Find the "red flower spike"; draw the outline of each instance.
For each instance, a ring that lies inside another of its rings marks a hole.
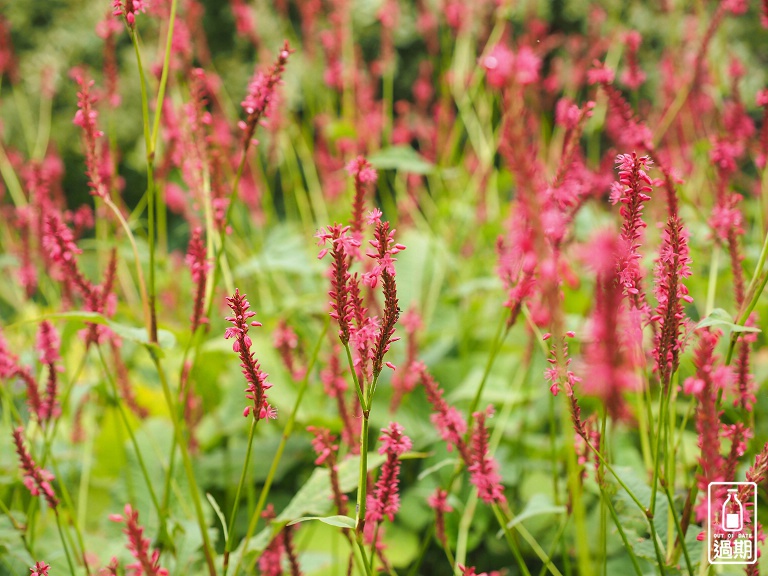
[[[363,156],[358,156],[347,164],[346,169],[350,176],[354,178],[355,193],[352,210],[352,217],[350,223],[353,237],[360,242],[362,239],[362,234],[364,221],[365,197],[369,188],[368,184],[374,184],[377,180],[377,172]]]
[[[128,538],[127,548],[137,561],[125,567],[127,571],[132,571],[133,576],[168,576],[168,570],[159,566],[160,551],[154,549],[150,554],[150,540],[143,537],[144,529],[138,522],[138,511],[134,510],[130,504],[126,504],[123,515],[115,514],[109,516],[110,520],[120,523],[125,523],[126,527],[123,532]]]
[[[375,251],[366,252],[368,256],[375,259],[376,263],[372,270],[363,275],[363,282],[371,287],[375,287],[380,276],[382,282],[384,297],[384,313],[373,353],[373,376],[378,378],[384,363],[384,356],[388,351],[391,344],[400,338],[394,338],[395,327],[400,315],[395,277],[394,255],[406,248],[402,244],[393,243],[395,230],[389,230],[389,222],[380,222],[381,211],[373,211],[370,218],[375,224],[374,240],[370,242]]]
[[[253,139],[256,128],[269,113],[270,106],[274,100],[276,87],[282,82],[282,77],[288,57],[293,51],[286,40],[275,62],[265,74],[257,71],[250,82],[247,95],[241,104],[247,115],[246,120],[239,123],[239,127],[243,130],[243,152],[247,153],[249,145],[258,143]]]
[[[234,315],[225,319],[234,325],[225,329],[225,339],[235,338],[232,349],[240,355],[242,372],[248,384],[245,397],[253,401],[253,406],[249,406],[244,409],[243,415],[247,417],[250,411],[255,419],[276,419],[278,413],[267,401],[266,391],[272,386],[267,381],[268,375],[261,370],[260,365],[250,350],[252,342],[248,334],[249,327],[260,327],[261,323],[254,321],[249,323],[248,320],[256,315],[254,311],[249,311],[250,305],[246,297],[236,289],[234,296],[225,298]]]
[[[77,94],[78,98],[78,109],[72,122],[82,129],[82,138],[85,151],[86,163],[86,172],[91,194],[103,198],[108,197],[108,188],[102,177],[102,166],[103,162],[101,145],[99,139],[104,135],[97,125],[98,113],[95,108],[96,100],[89,91],[95,82],[88,80],[80,70],[76,69],[72,74],[80,89]]]
[[[679,362],[679,355],[683,347],[683,341],[680,330],[686,320],[683,302],[689,303],[693,301],[682,281],[691,275],[688,242],[688,233],[679,217],[670,216],[662,236],[662,243],[656,263],[654,292],[658,301],[658,305],[652,319],[660,326],[655,335],[655,344],[652,354],[655,360],[655,367],[659,374],[660,380],[665,387],[669,384],[670,377],[677,369]]]
[[[375,526],[382,521],[385,517],[392,521],[400,506],[400,502],[398,490],[400,466],[399,457],[412,448],[411,438],[403,434],[403,427],[393,421],[387,428],[383,429],[379,440],[382,444],[379,450],[379,454],[386,455],[387,459],[382,466],[381,471],[373,492],[367,496],[367,509],[365,521],[366,535],[372,536],[375,531]]]
[[[48,503],[49,507],[55,510],[58,504],[58,500],[50,483],[54,480],[53,474],[46,470],[39,467],[34,461],[32,457],[23,444],[23,428],[19,427],[13,430],[13,435],[16,451],[20,459],[21,468],[24,473],[23,483],[33,496],[42,495]]]
[[[34,566],[30,568],[31,574],[30,576],[49,576],[50,565],[42,561],[38,561]]]
[[[329,315],[339,323],[339,336],[343,344],[347,344],[350,340],[351,330],[350,323],[353,317],[354,310],[350,296],[350,288],[351,278],[349,270],[351,262],[351,255],[360,247],[360,242],[356,240],[349,234],[350,226],[343,226],[339,224],[335,224],[324,231],[320,231],[315,235],[318,239],[318,246],[325,246],[329,240],[332,244],[330,249],[323,248],[317,257],[321,259],[330,251],[333,259],[331,271],[331,278],[332,290],[328,293],[331,298],[332,311]]]
[[[426,366],[420,362],[414,364],[413,369],[418,372],[428,400],[432,406],[434,411],[430,418],[432,422],[447,445],[449,452],[455,446],[467,466],[472,463],[471,454],[464,440],[464,435],[467,430],[467,423],[455,407],[449,406],[443,397],[443,390],[427,370]]]
[[[435,526],[435,531],[438,541],[444,546],[446,545],[445,524],[445,514],[452,511],[452,507],[448,504],[447,499],[448,495],[446,491],[439,488],[427,499],[428,505],[435,510],[436,517]]]
[[[193,232],[189,242],[187,254],[185,258],[185,263],[189,266],[192,279],[195,286],[193,295],[194,307],[193,313],[190,319],[191,323],[191,328],[193,332],[202,324],[207,324],[208,320],[204,315],[204,300],[207,277],[211,267],[207,260],[207,253],[202,228],[197,227]]]
[[[471,480],[478,490],[479,497],[486,503],[502,503],[506,501],[500,475],[498,473],[498,465],[495,459],[488,452],[488,433],[485,423],[486,417],[494,414],[491,406],[487,411],[474,413],[475,424],[472,436],[472,463],[468,468],[471,475]]]
[[[132,29],[135,25],[135,18],[137,14],[146,12],[147,6],[147,0],[113,0],[113,16],[124,16],[128,24]]]

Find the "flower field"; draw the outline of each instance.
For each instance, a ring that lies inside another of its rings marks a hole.
[[[0,575],[61,575],[550,576],[760,574],[768,511],[768,352],[763,328],[768,309],[768,1],[677,2],[426,0],[52,0],[48,2],[0,2]]]

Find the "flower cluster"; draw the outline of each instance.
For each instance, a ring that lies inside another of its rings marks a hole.
[[[568,354],[568,348],[565,337],[573,338],[576,334],[572,331],[568,331],[563,338],[561,350],[562,358],[562,367],[558,354],[557,343],[553,343],[550,352],[550,356],[547,360],[551,367],[545,370],[545,379],[550,382],[550,391],[555,397],[559,393],[561,386],[564,387],[567,396],[573,397],[573,387],[582,380],[574,374],[570,369],[571,359]],[[551,334],[547,333],[542,337],[545,341],[551,339]]]
[[[467,430],[467,422],[455,407],[449,406],[443,397],[443,391],[423,363],[416,363],[412,368],[418,372],[428,400],[433,408],[433,413],[430,418],[441,437],[446,442],[449,451],[455,446],[465,462],[471,462],[471,457],[469,449],[463,437]]]
[[[108,195],[108,190],[102,176],[103,162],[99,140],[104,133],[97,126],[98,113],[95,107],[96,101],[90,90],[94,83],[93,80],[88,80],[81,71],[75,71],[74,77],[79,86],[78,97],[78,109],[72,122],[82,129],[82,137],[86,159],[86,172],[91,190],[91,194],[105,199]]]
[[[50,507],[55,510],[58,504],[58,500],[51,484],[54,479],[54,475],[48,471],[39,467],[35,462],[23,443],[23,428],[19,427],[13,430],[13,437],[16,451],[20,459],[21,467],[24,474],[23,483],[33,496],[42,495],[45,499]]]
[[[645,81],[646,75],[639,67],[637,56],[638,50],[642,41],[642,37],[638,31],[633,30],[624,35],[624,42],[628,50],[627,56],[628,66],[621,77],[622,82],[628,87],[633,90],[637,90]]]
[[[617,156],[616,163],[619,169],[619,181],[614,183],[611,190],[611,203],[622,202],[620,213],[624,220],[621,231],[621,240],[626,246],[621,249],[623,256],[619,264],[619,279],[626,295],[633,307],[643,312],[648,311],[642,286],[643,273],[640,264],[641,257],[639,250],[642,243],[642,230],[647,226],[642,218],[643,204],[650,200],[651,187],[652,181],[645,171],[653,164],[648,156],[638,157],[635,152],[631,154],[621,154]]]
[[[435,522],[435,533],[438,540],[445,548],[446,545],[445,522],[445,514],[452,511],[452,507],[448,503],[448,494],[445,490],[438,488],[427,500],[428,505],[435,510],[436,519]]]
[[[374,289],[381,277],[384,296],[384,313],[373,353],[373,374],[376,378],[382,370],[384,358],[391,344],[400,339],[394,337],[395,327],[400,315],[398,304],[394,264],[396,260],[393,255],[405,249],[405,245],[393,243],[395,230],[389,230],[389,222],[381,222],[381,212],[374,209],[369,218],[369,222],[375,225],[374,239],[370,241],[373,251],[368,251],[367,255],[375,260],[375,265],[370,271],[363,275],[363,282]],[[387,366],[394,369],[393,365],[388,362]]]
[[[37,337],[37,347],[41,363],[46,365],[48,369],[48,377],[45,396],[40,403],[37,415],[41,422],[48,422],[61,413],[57,397],[57,373],[63,369],[56,364],[60,359],[59,352],[60,338],[52,324],[46,320],[40,324]]]
[[[658,301],[658,305],[651,320],[658,323],[653,354],[661,382],[666,386],[671,376],[677,369],[679,362],[678,358],[683,346],[680,331],[685,319],[683,302],[689,303],[693,301],[681,280],[691,276],[689,251],[687,239],[688,233],[678,216],[670,216],[662,236],[662,244],[656,264],[654,292]]]
[[[362,235],[364,223],[365,199],[367,192],[368,185],[374,184],[377,180],[377,172],[363,156],[359,156],[347,163],[346,170],[354,179],[355,194],[352,209],[352,217],[350,223],[352,234],[358,242],[362,241]]]
[[[143,537],[144,529],[139,523],[138,519],[139,513],[130,504],[126,504],[123,515],[119,514],[110,515],[110,520],[119,523],[126,523],[123,532],[128,538],[127,547],[136,561],[125,568],[136,576],[168,576],[169,571],[159,565],[160,552],[156,549],[150,553],[150,540]]]
[[[287,60],[292,51],[289,46],[288,41],[285,41],[276,61],[266,74],[259,71],[256,72],[248,87],[248,92],[241,105],[247,115],[246,120],[240,122],[239,126],[243,132],[243,148],[246,153],[251,143],[258,144],[254,139],[254,135],[256,128],[263,118],[269,116],[270,106],[274,99],[276,87],[280,84]]]
[[[113,284],[115,279],[117,263],[116,250],[112,252],[103,283],[99,286],[95,286],[81,272],[77,263],[77,256],[82,253],[75,243],[73,231],[64,223],[61,214],[52,211],[46,214],[43,226],[42,246],[49,262],[53,265],[52,270],[56,278],[62,281],[67,290],[73,289],[80,293],[87,311],[102,313],[110,313],[113,309],[114,302],[112,292]],[[88,344],[101,341],[110,331],[104,326],[89,323],[86,340]]]
[[[129,26],[133,27],[135,24],[135,20],[136,14],[146,12],[148,5],[148,0],[113,0],[113,16],[124,16]]]
[[[398,490],[400,466],[399,457],[411,449],[412,443],[409,437],[403,434],[403,427],[393,421],[387,428],[383,429],[379,440],[382,444],[379,449],[379,454],[386,455],[387,459],[382,466],[381,471],[373,492],[367,496],[367,506],[365,522],[367,531],[373,530],[376,524],[380,523],[385,517],[392,521],[400,506]]]
[[[336,438],[328,429],[309,426],[306,430],[313,434],[312,446],[317,456],[315,461],[315,465],[322,465],[324,464],[328,466],[334,503],[339,514],[346,515],[347,511],[347,496],[342,493],[338,474],[337,459],[337,454],[339,446],[336,442]]]
[[[350,295],[350,286],[352,278],[350,274],[351,255],[359,248],[360,242],[356,240],[349,234],[350,226],[343,226],[338,223],[318,232],[315,236],[318,238],[318,246],[325,246],[329,240],[331,244],[330,249],[324,247],[320,252],[317,258],[322,259],[330,250],[333,261],[331,272],[331,283],[332,287],[328,294],[331,298],[332,311],[330,315],[339,323],[339,336],[343,344],[348,344],[351,334],[351,323],[354,312]]]
[[[30,568],[31,574],[30,576],[49,576],[50,565],[42,561],[38,561],[34,566]]]
[[[498,472],[498,465],[495,459],[489,454],[488,443],[488,431],[485,424],[486,417],[492,416],[494,410],[490,407],[484,412],[475,412],[473,416],[475,423],[472,435],[472,461],[468,469],[471,475],[471,480],[478,490],[479,497],[488,504],[505,502],[504,490],[501,484],[501,478]]]
[[[246,397],[253,402],[253,406],[247,406],[242,414],[247,417],[250,411],[255,419],[276,419],[277,415],[276,409],[267,402],[266,391],[272,386],[267,381],[268,375],[261,370],[260,365],[250,350],[252,342],[248,335],[249,327],[260,327],[260,323],[256,321],[248,322],[249,319],[255,316],[255,312],[249,310],[250,305],[246,297],[236,289],[234,296],[225,298],[234,315],[225,319],[233,325],[225,330],[225,339],[234,338],[233,351],[240,355],[242,372],[248,384],[246,390]]]
[[[189,243],[185,261],[189,267],[192,279],[195,287],[193,296],[194,306],[193,314],[190,319],[193,333],[200,325],[207,324],[208,320],[204,314],[204,300],[207,277],[211,267],[210,263],[207,260],[207,255],[202,228],[198,227],[193,230]]]
[[[395,326],[399,318],[399,311],[395,276],[394,255],[406,248],[394,242],[394,230],[390,230],[388,222],[381,222],[381,211],[375,209],[369,213],[368,223],[375,226],[374,237],[370,242],[373,249],[367,251],[366,255],[374,260],[374,264],[361,277],[358,273],[350,274],[352,261],[361,243],[350,233],[351,227],[335,224],[317,233],[318,245],[323,247],[318,256],[322,258],[330,252],[332,256],[330,302],[332,310],[330,314],[338,323],[340,340],[345,345],[353,342],[356,354],[354,361],[355,369],[365,381],[375,380],[385,364],[394,370],[394,365],[383,360],[391,344],[399,339],[394,337]],[[384,297],[383,318],[368,316],[361,292],[360,280],[371,289],[381,284]],[[331,248],[324,248],[329,241]]]

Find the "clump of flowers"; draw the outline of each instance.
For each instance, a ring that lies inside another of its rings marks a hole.
[[[23,440],[23,428],[19,427],[13,430],[13,437],[16,451],[20,459],[21,468],[24,474],[23,483],[34,497],[42,494],[51,509],[56,510],[58,504],[58,500],[51,484],[54,479],[54,475],[48,471],[38,466],[24,445]]]
[[[277,419],[277,410],[267,402],[266,391],[272,386],[267,381],[268,375],[261,370],[260,365],[250,350],[253,341],[248,335],[249,327],[258,327],[262,324],[256,321],[248,322],[248,320],[256,315],[253,311],[249,310],[250,304],[245,296],[240,294],[239,289],[235,290],[234,296],[225,298],[234,315],[225,319],[233,325],[225,330],[225,339],[235,338],[232,349],[240,355],[242,372],[248,384],[246,390],[246,398],[252,401],[253,405],[245,407],[243,415],[247,417],[251,412],[256,419]]]
[[[137,14],[146,12],[148,5],[148,0],[113,0],[113,15],[125,17],[127,24],[132,27],[135,25],[135,19]]]
[[[194,307],[193,313],[190,319],[191,323],[191,328],[193,332],[201,325],[207,324],[208,320],[204,314],[204,300],[207,277],[211,267],[210,263],[207,260],[207,255],[202,228],[198,227],[194,229],[188,245],[188,250],[185,260],[190,269],[191,276],[194,284],[194,293],[193,295]]]
[[[136,561],[125,568],[137,576],[168,576],[168,570],[159,566],[160,551],[156,549],[150,553],[150,540],[143,537],[144,529],[138,522],[139,514],[130,504],[126,504],[123,515],[119,514],[109,515],[112,521],[126,524],[123,532],[128,538],[127,547]]]
[[[253,138],[256,128],[263,118],[269,115],[270,107],[275,97],[276,87],[280,84],[287,60],[292,51],[287,41],[285,41],[276,61],[270,68],[266,74],[257,70],[249,85],[247,94],[241,105],[247,115],[246,119],[238,124],[243,132],[243,149],[246,153],[251,143],[258,144]]]
[[[31,576],[49,576],[50,565],[42,561],[38,561],[34,566],[30,568]]]
[[[385,517],[392,521],[400,506],[400,500],[398,490],[400,468],[399,457],[411,449],[412,445],[410,438],[403,433],[403,427],[393,421],[387,428],[383,429],[379,440],[382,444],[379,449],[379,454],[386,455],[387,459],[382,466],[381,472],[372,494],[367,496],[366,532],[372,535],[375,528]]]
[[[619,181],[612,184],[610,200],[613,204],[622,203],[620,213],[624,221],[622,226],[620,238],[624,244],[621,251],[623,256],[619,264],[619,280],[632,307],[642,312],[648,312],[648,307],[642,285],[643,273],[640,263],[641,255],[639,251],[643,240],[643,230],[646,226],[642,216],[644,203],[649,202],[652,182],[646,172],[653,163],[648,156],[638,157],[635,152],[631,154],[621,154],[617,156],[616,163],[619,169]]]
[[[486,418],[493,415],[493,408],[489,406],[485,412],[474,412],[475,425],[472,436],[472,462],[468,468],[471,475],[471,480],[478,490],[479,497],[488,504],[506,502],[496,460],[489,454],[488,441],[488,432],[485,422]]]
[[[101,173],[103,168],[99,138],[104,135],[97,125],[98,113],[95,108],[96,100],[92,95],[91,90],[94,84],[93,80],[88,80],[81,70],[74,71],[74,77],[79,86],[78,99],[78,109],[72,122],[82,129],[82,137],[86,159],[86,170],[92,194],[101,198],[107,198],[108,190]]]
[[[377,180],[377,172],[363,156],[358,156],[347,164],[346,169],[349,175],[353,177],[355,192],[352,209],[352,216],[350,222],[352,234],[358,242],[362,242],[362,235],[364,224],[365,200],[369,186],[374,184]]]

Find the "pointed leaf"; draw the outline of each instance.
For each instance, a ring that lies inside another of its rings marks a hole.
[[[340,515],[328,516],[330,517],[308,516],[299,518],[287,523],[288,527],[289,526],[303,522],[316,520],[335,527],[355,529],[355,520],[351,517]]]

